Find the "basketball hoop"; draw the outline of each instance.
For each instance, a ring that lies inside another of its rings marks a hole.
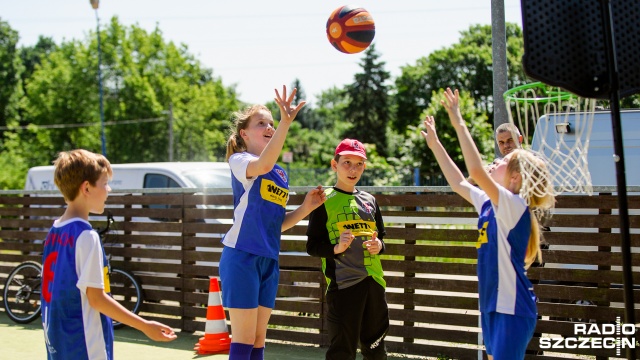
[[[556,87],[552,87],[540,82],[535,82],[510,89],[504,94],[509,120],[514,125],[519,128],[523,136],[524,148],[534,151],[547,162],[556,194],[564,192],[585,193],[592,195],[592,184],[588,166],[588,151],[595,110],[596,99],[584,98]]]

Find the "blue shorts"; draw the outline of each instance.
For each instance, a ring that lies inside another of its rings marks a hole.
[[[221,283],[222,305],[228,308],[253,309],[261,306],[274,309],[279,279],[279,266],[278,261],[225,246],[222,252],[219,268]]]
[[[492,355],[494,360],[515,360],[524,359],[526,348],[532,337],[536,326],[537,319],[493,312],[481,313],[481,324],[486,352],[488,355]]]

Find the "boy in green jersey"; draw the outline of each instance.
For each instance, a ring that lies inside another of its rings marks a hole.
[[[326,202],[313,211],[309,216],[307,251],[311,256],[321,257],[323,271],[328,284],[326,298],[329,311],[327,317],[330,346],[326,354],[326,359],[355,359],[359,342],[364,359],[387,359],[384,342],[389,326],[388,308],[385,295],[386,284],[379,256],[384,250],[384,243],[382,239],[385,233],[383,221],[377,202],[371,194],[355,189],[357,184],[366,166],[366,152],[362,142],[352,139],[345,139],[337,146],[331,166],[337,175],[336,186],[325,189]]]

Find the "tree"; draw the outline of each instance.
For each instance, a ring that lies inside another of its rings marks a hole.
[[[356,138],[364,143],[374,144],[379,154],[383,157],[387,155],[387,136],[386,131],[390,117],[388,87],[385,83],[390,77],[390,73],[384,70],[384,61],[378,61],[380,55],[375,49],[374,43],[365,51],[365,55],[360,64],[363,72],[355,75],[355,82],[346,86],[346,92],[349,98],[349,105],[345,110],[346,119],[353,124],[352,128],[345,133],[347,137]]]
[[[173,108],[174,159],[179,161],[224,159],[225,150],[225,134],[229,125],[227,116],[240,105],[234,88],[227,88],[192,56],[185,45],[178,46],[163,39],[161,31],[157,28],[150,33],[136,26],[125,27],[114,17],[106,28],[101,31],[103,61],[102,66],[105,122],[115,124],[106,127],[107,156],[113,163],[166,161],[168,157],[168,109]],[[85,41],[73,40],[62,44],[41,61],[28,82],[25,107],[29,122],[37,125],[74,124],[77,128],[41,130],[39,136],[49,138],[50,147],[41,149],[50,160],[59,151],[81,147],[100,153],[100,126],[85,126],[99,123],[98,58],[96,33],[91,33]]]
[[[333,157],[333,153],[343,134],[351,125],[344,121],[344,110],[348,105],[348,101],[343,90],[334,87],[321,93],[318,99],[318,108],[309,107],[307,115],[317,124],[315,129],[304,128],[298,121],[297,117],[290,129],[284,147],[285,151],[293,152],[294,160],[293,167],[305,167],[328,168],[330,161]]]
[[[491,124],[493,117],[493,109],[492,42],[490,25],[471,25],[469,30],[461,32],[460,42],[450,47],[435,51],[428,56],[418,59],[414,65],[409,65],[402,68],[402,72],[395,82],[397,93],[395,101],[397,105],[395,120],[392,127],[398,131],[413,123],[429,104],[433,91],[448,87],[455,87],[470,93],[475,102],[477,108],[486,113]],[[522,69],[523,41],[522,32],[518,25],[513,23],[506,23],[507,59],[509,71],[509,87],[514,87],[526,83],[527,79]]]
[[[24,67],[24,70],[21,77],[23,81],[31,77],[36,67],[41,63],[43,58],[47,57],[51,53],[57,49],[57,46],[51,37],[39,36],[37,43],[33,46],[22,47],[20,50],[20,58]]]
[[[297,77],[292,83],[288,91],[293,91],[293,89],[297,89],[296,93],[293,100],[293,104],[298,104],[304,100],[308,102],[298,113],[295,120],[298,123],[304,128],[313,128],[314,124],[309,121],[313,120],[309,117],[310,109],[310,105],[308,101],[306,93],[303,88],[299,79]]]
[[[428,148],[424,139],[419,132],[425,129],[422,121],[426,115],[434,116],[439,139],[446,151],[459,168],[465,173],[466,168],[455,130],[451,125],[446,110],[440,103],[444,98],[444,89],[430,95],[431,101],[419,119],[408,126],[403,146],[404,152],[401,156],[400,162],[412,167],[419,167],[423,177],[440,177],[441,171],[433,154]],[[460,95],[460,110],[475,143],[480,153],[493,155],[493,144],[494,144],[492,127],[487,121],[487,117],[474,106],[474,101],[468,92],[462,91]],[[485,154],[484,159],[489,160]]]
[[[0,85],[0,122],[0,126],[7,126],[12,118],[16,119],[18,107],[17,102],[21,94],[20,89],[21,85],[20,74],[22,71],[22,67],[17,46],[19,38],[18,33],[6,22],[0,19]]]

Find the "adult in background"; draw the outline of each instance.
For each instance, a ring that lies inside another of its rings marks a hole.
[[[520,133],[517,127],[511,123],[504,123],[497,127],[495,131],[495,140],[498,145],[501,156],[502,157],[506,156],[514,150],[520,148],[523,140],[523,136]]]

